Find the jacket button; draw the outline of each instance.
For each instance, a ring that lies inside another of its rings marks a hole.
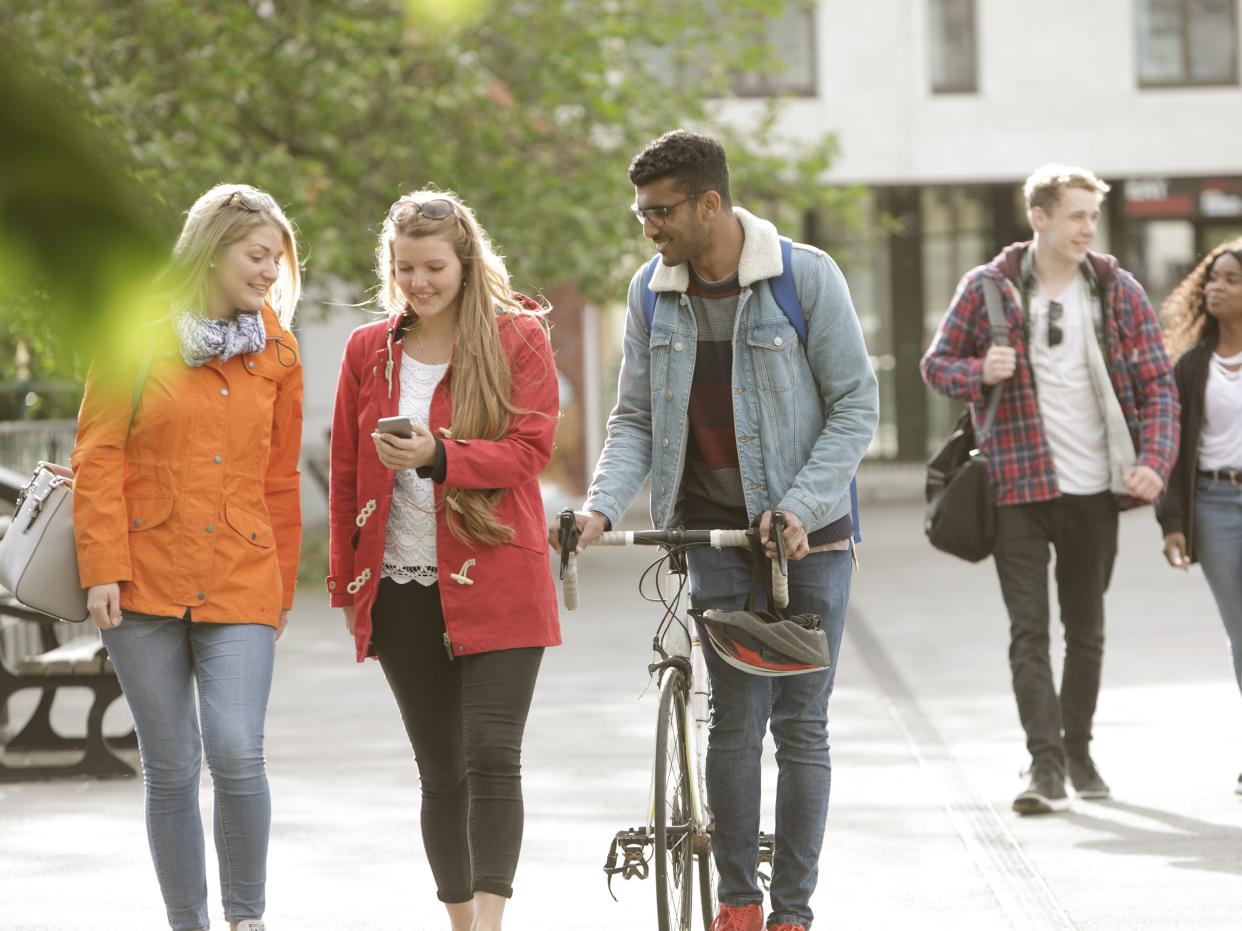
[[[683,344],[680,342],[676,342],[673,347],[675,352],[681,352],[683,349]]]
[[[199,592],[197,596],[199,601],[204,600],[205,600],[206,596],[206,594],[202,592]]]
[[[208,524],[204,527],[204,531],[208,534],[214,533],[214,525]]]
[[[214,464],[218,464],[222,463],[222,457],[219,455],[215,455],[213,458]]]
[[[335,591],[337,586],[335,580],[328,580],[327,586],[330,591]]]
[[[783,339],[780,335],[775,336],[773,341],[774,345],[778,347],[783,345]]]
[[[247,365],[248,369],[252,370],[255,368],[256,364],[253,360],[247,362]]]
[[[133,525],[136,526],[140,526],[141,522],[140,518],[134,518],[133,521]]]
[[[227,388],[221,388],[220,391],[221,396],[228,396],[229,394],[229,389]]]
[[[661,486],[660,491],[660,495],[663,496],[667,494],[667,487],[665,486]]]
[[[667,400],[671,401],[673,398],[673,394],[670,389],[670,391],[666,391],[665,398]]]
[[[667,437],[662,440],[662,447],[667,448],[669,445],[669,441]]]
[[[250,537],[252,541],[258,540],[257,539],[257,533],[255,532],[251,532]]]

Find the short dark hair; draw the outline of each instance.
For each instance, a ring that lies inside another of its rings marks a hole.
[[[731,206],[728,163],[723,145],[713,137],[683,129],[679,129],[667,133],[647,144],[632,160],[628,173],[631,183],[638,187],[667,178],[674,178],[677,191],[693,197],[712,189],[718,193],[724,205]]]

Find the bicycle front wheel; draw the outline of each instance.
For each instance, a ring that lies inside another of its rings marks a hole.
[[[718,904],[716,894],[714,865],[710,848],[707,852],[697,855],[698,883],[700,903],[701,919],[704,931],[710,931],[716,915]]]
[[[677,669],[668,669],[661,684],[656,747],[654,806],[655,869],[659,931],[691,931],[693,852],[692,848],[693,814],[685,728],[686,691],[682,672]]]

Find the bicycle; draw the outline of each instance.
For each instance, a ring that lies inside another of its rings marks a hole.
[[[742,530],[613,531],[602,534],[592,545],[612,546],[643,545],[660,547],[665,553],[647,568],[640,580],[640,592],[647,575],[667,563],[667,575],[676,577],[675,591],[667,598],[657,575],[656,598],[665,609],[652,643],[657,658],[647,669],[657,679],[659,695],[655,754],[645,827],[620,830],[614,837],[604,866],[610,894],[613,877],[646,879],[652,857],[655,862],[658,931],[692,931],[694,861],[698,860],[698,895],[703,928],[708,931],[716,913],[715,879],[711,853],[712,816],[706,804],[705,764],[709,690],[707,671],[699,638],[687,619],[689,611],[683,599],[687,582],[685,552],[692,547],[750,547],[759,534],[756,529]],[[578,607],[578,581],[575,551],[578,533],[572,509],[561,511],[555,531],[561,555],[560,573],[565,607],[572,611]],[[776,544],[776,556],[772,559],[773,599],[778,609],[788,605],[788,568],[783,539],[784,513],[776,511],[771,514],[770,537]],[[759,839],[759,864],[771,865],[775,838],[763,832]]]

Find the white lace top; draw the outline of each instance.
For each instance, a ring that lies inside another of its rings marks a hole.
[[[427,587],[437,581],[433,481],[419,477],[414,469],[396,470],[391,508],[386,528],[386,537],[381,576],[403,584],[413,580]],[[429,408],[434,390],[447,370],[449,364],[427,365],[407,355],[401,360],[400,376],[399,412],[415,423],[429,426]]]

